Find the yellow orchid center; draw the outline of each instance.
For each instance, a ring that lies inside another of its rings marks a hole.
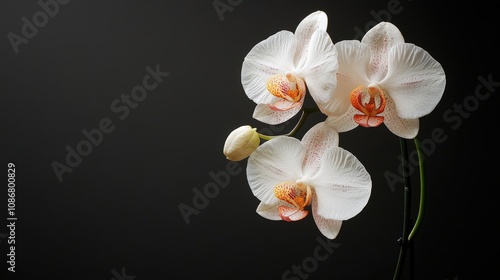
[[[350,101],[354,108],[355,108],[363,114],[358,114],[354,115],[354,121],[360,125],[364,127],[376,127],[380,125],[384,121],[384,117],[379,115],[384,111],[386,104],[386,99],[383,90],[375,84],[371,84],[366,88],[362,87],[364,86],[359,86],[352,91],[350,95]]]
[[[268,80],[266,84],[267,90],[273,95],[291,102],[297,102],[301,100],[305,93],[306,88],[304,81],[300,78],[289,72],[285,74],[278,74],[271,76]]]
[[[312,195],[312,191],[310,186],[302,183],[297,183],[293,181],[286,181],[275,186],[274,193],[277,198],[292,205],[289,206],[279,206],[278,211],[282,220],[287,221],[296,221],[301,219],[308,215],[308,211],[303,209],[311,203]]]

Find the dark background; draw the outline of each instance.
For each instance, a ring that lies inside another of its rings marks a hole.
[[[294,31],[298,23],[311,12],[322,9],[329,17],[328,31],[334,41],[361,38],[361,34],[380,20],[394,22],[407,41],[422,47],[444,66],[448,83],[442,100],[431,114],[422,118],[418,138],[427,142],[426,173],[427,189],[424,221],[414,240],[414,279],[481,279],[498,274],[497,216],[498,160],[498,84],[479,90],[486,98],[476,96],[476,88],[481,85],[478,76],[500,82],[498,51],[499,30],[494,8],[480,1],[446,4],[429,1],[388,0],[380,1],[219,1],[233,6],[219,16],[211,1],[68,1],[15,53],[7,35],[11,32],[22,36],[23,16],[33,23],[33,15],[42,9],[36,1],[7,0],[0,5],[0,61],[1,163],[5,171],[10,161],[16,166],[16,273],[7,272],[7,176],[1,192],[0,241],[1,279],[136,279],[281,279],[295,265],[309,264],[323,238],[310,216],[297,223],[268,221],[254,212],[259,202],[251,193],[245,175],[246,161],[239,162],[228,183],[198,213],[190,216],[188,225],[178,209],[181,204],[193,206],[194,193],[215,180],[209,174],[227,172],[227,161],[222,153],[223,144],[230,131],[243,124],[249,124],[263,130],[285,133],[293,127],[295,118],[284,126],[270,127],[251,118],[254,105],[244,94],[240,80],[242,60],[254,45],[280,30]],[[373,189],[369,203],[359,215],[344,223],[335,243],[337,248],[306,275],[290,275],[287,279],[392,279],[399,251],[397,240],[401,235],[403,214],[403,195],[401,183],[390,187],[383,174],[398,174],[400,143],[384,126],[373,129],[357,129],[340,135],[340,145],[355,154],[372,175]],[[85,138],[81,131],[96,129],[103,118],[109,118],[114,126],[81,162],[59,181],[51,165],[54,161],[64,164],[68,146],[74,149]],[[157,66],[169,75],[121,120],[109,105],[143,81],[147,66]],[[418,199],[418,175],[412,174],[412,218],[416,214]],[[432,132],[443,131],[446,141],[432,142]],[[324,116],[314,115],[298,137]],[[404,279],[410,279],[408,264],[403,271]],[[455,112],[457,105],[463,107],[463,114]],[[414,150],[413,141],[407,141],[410,151]]]

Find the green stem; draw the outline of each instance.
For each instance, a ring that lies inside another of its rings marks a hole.
[[[418,155],[419,160],[420,182],[420,199],[419,208],[415,224],[408,237],[408,240],[412,240],[412,239],[416,233],[420,226],[422,222],[424,213],[425,199],[426,184],[425,180],[424,159],[421,149],[420,142],[415,136],[414,140]]]
[[[259,137],[262,139],[267,141],[272,139],[276,136],[263,135],[265,134],[258,133]]]
[[[398,261],[393,280],[400,279],[402,267],[405,259],[408,244],[412,250],[413,246],[413,239],[421,224],[423,219],[425,202],[426,181],[425,175],[424,158],[421,149],[420,141],[415,136],[414,141],[416,147],[419,160],[420,186],[419,209],[415,223],[409,234],[407,235],[410,223],[410,197],[411,193],[409,176],[406,173],[406,165],[408,162],[406,143],[404,139],[400,139],[402,160],[402,167],[404,182],[404,217],[403,234],[399,241],[401,246]],[[411,279],[413,279],[413,256],[410,256],[411,266]]]
[[[304,108],[303,107],[301,116],[297,124],[296,125],[289,133],[281,135],[272,136],[259,133],[258,134],[260,138],[267,141],[279,136],[294,136],[300,129],[303,125],[308,116],[312,113],[320,111],[318,110],[320,109],[316,107],[314,108]]]
[[[408,159],[406,140],[400,137],[402,171],[404,188],[404,205],[403,228],[402,237],[397,241],[400,245],[400,251],[393,279],[395,280],[400,279],[403,264],[405,260],[407,249],[408,238],[407,237],[407,232],[410,225],[410,211],[411,193],[409,176],[406,174]]]

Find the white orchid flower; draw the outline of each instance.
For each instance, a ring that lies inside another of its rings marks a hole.
[[[287,31],[280,31],[257,44],[250,51],[244,59],[242,66],[241,77],[242,85],[247,96],[257,104],[253,114],[255,119],[268,124],[277,124],[282,123],[296,115],[302,107],[307,90],[322,112],[328,113],[327,108],[323,106],[330,100],[336,85],[336,72],[338,68],[336,48],[326,30],[328,21],[326,13],[317,10],[302,20],[297,27],[294,33]]]
[[[372,184],[370,175],[357,158],[346,150],[338,147],[338,133],[321,122],[312,127],[304,136],[301,141],[293,137],[279,136],[262,144],[248,157],[247,170],[247,176],[250,188],[255,196],[261,201],[256,212],[263,217],[272,220],[296,221],[302,219],[308,215],[310,206],[314,220],[320,232],[328,238],[333,239],[338,235],[342,222],[356,216],[366,205],[370,197]]]
[[[337,75],[337,86],[329,107],[331,113],[327,118],[326,123],[340,132],[348,131],[360,125],[366,127],[375,127],[383,123],[391,132],[400,137],[410,139],[414,138],[418,134],[419,126],[419,118],[429,114],[436,107],[444,92],[446,82],[445,73],[441,65],[425,50],[413,44],[406,43],[399,29],[394,25],[388,22],[381,22],[368,31],[360,41],[354,40],[341,41],[336,44],[339,67]]]

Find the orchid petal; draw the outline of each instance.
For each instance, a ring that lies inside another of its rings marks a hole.
[[[318,208],[317,199],[313,198],[312,206],[313,218],[320,232],[326,237],[330,239],[335,239],[340,231],[342,223],[342,221],[340,220],[327,219],[318,214],[317,210]]]
[[[328,116],[326,120],[325,119],[325,124],[330,127],[331,127],[339,132],[344,132],[349,131],[357,127],[358,125],[354,120],[353,118],[355,114],[359,113],[359,111],[355,109],[355,108],[351,106],[343,115],[339,116]]]
[[[361,40],[361,43],[368,45],[372,51],[369,72],[370,81],[376,82],[382,80],[385,76],[387,72],[387,66],[389,62],[387,55],[390,49],[397,44],[404,43],[404,39],[399,29],[394,24],[387,22],[380,22],[368,31]]]
[[[314,187],[316,193],[317,207],[317,214],[327,219],[340,220],[346,220],[351,218],[358,214],[366,205],[370,197],[372,184],[370,176],[366,169],[356,157],[345,149],[338,147],[332,147],[325,153],[321,163],[320,168],[314,177],[304,182]]]
[[[306,149],[306,154],[305,158],[303,162],[303,172],[306,177],[308,176],[311,177],[316,173],[319,168],[321,161],[321,159],[327,149],[331,147],[338,146],[339,142],[339,136],[337,131],[330,127],[326,126],[324,122],[320,122],[307,131],[303,137],[301,142]]]
[[[389,53],[389,70],[385,79],[379,83],[380,86],[387,89],[389,94],[394,101],[398,115],[402,118],[407,119],[416,119],[428,114],[435,108],[441,99],[444,92],[446,82],[444,70],[440,64],[427,52],[421,48],[412,44],[404,43],[393,47]]]
[[[412,139],[418,134],[419,128],[419,119],[403,119],[397,114],[394,102],[389,95],[386,100],[386,106],[385,110],[382,114],[384,117],[384,123],[387,128],[394,134],[399,137],[407,139]]]
[[[262,202],[260,203],[259,204],[256,210],[257,213],[261,216],[267,219],[272,220],[278,221],[283,219],[279,216],[278,207],[283,206],[289,206],[289,204],[283,201],[277,199],[276,198],[274,203],[270,204],[266,204]]]
[[[253,118],[267,124],[273,125],[283,123],[290,119],[294,116],[301,110],[302,106],[303,98],[300,102],[295,102],[297,106],[293,106],[287,110],[283,111],[279,110],[266,104],[258,104],[255,108],[253,114]]]
[[[269,93],[266,87],[267,80],[273,75],[290,71],[294,69],[293,61],[293,57],[295,53],[296,45],[295,35],[291,32],[287,31],[281,31],[256,44],[250,51],[244,59],[241,72],[241,81],[245,92],[249,98],[258,104],[269,104],[276,98]]]
[[[307,59],[303,67],[297,69],[297,75],[303,77],[309,92],[314,101],[319,104],[323,104],[329,101],[332,96],[337,84],[336,75],[338,69],[337,54],[335,46],[331,40],[330,36],[324,30],[318,30],[312,35],[310,45],[307,54]]]
[[[276,102],[272,104],[269,104],[270,109],[274,111],[285,111],[289,110],[298,106],[299,108],[302,107],[302,102],[294,102],[282,99],[281,99]]]
[[[321,11],[317,11],[312,13],[302,20],[298,25],[294,33],[296,37],[297,41],[297,48],[294,59],[295,65],[300,67],[304,64],[306,57],[308,47],[309,47],[311,39],[316,30],[321,30],[326,31],[328,23],[328,19],[327,14]]]
[[[302,176],[301,165],[305,155],[305,150],[299,140],[292,137],[280,136],[262,144],[249,156],[247,164],[247,177],[249,185],[254,195],[262,202],[266,204],[273,204],[276,200],[274,193],[274,186],[288,180],[297,180]]]
[[[328,109],[331,113],[326,115],[340,115],[345,113],[350,107],[350,93],[357,87],[361,85],[366,85],[370,83],[366,73],[369,66],[370,58],[370,51],[369,47],[355,40],[347,40],[336,43],[336,47],[338,54],[338,60],[339,66],[337,74],[337,84],[333,98],[328,105]]]

